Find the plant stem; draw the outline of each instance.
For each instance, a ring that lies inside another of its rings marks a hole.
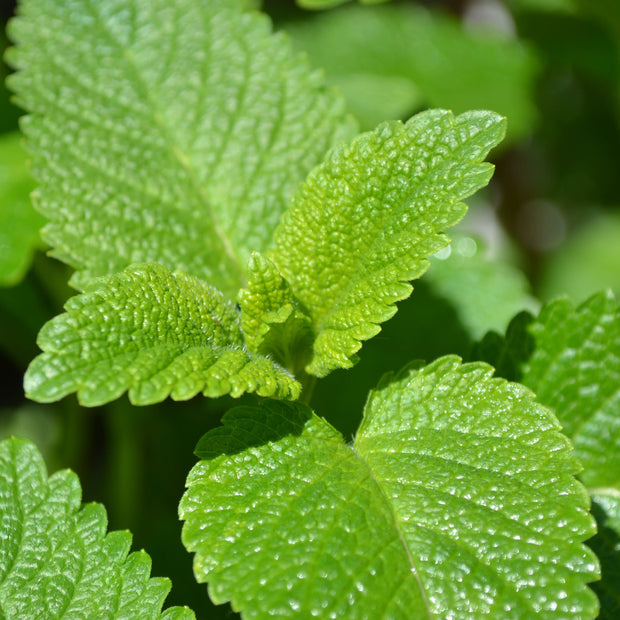
[[[141,445],[138,432],[141,417],[138,408],[131,406],[126,399],[121,399],[109,405],[106,417],[110,442],[108,453],[109,463],[107,468],[108,490],[110,501],[110,507],[117,521],[116,527],[126,527],[130,529],[134,524],[141,503],[140,494],[143,472],[141,454]]]

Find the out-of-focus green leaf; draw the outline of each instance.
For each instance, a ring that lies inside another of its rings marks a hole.
[[[570,14],[577,12],[577,4],[578,0],[507,0],[507,4],[512,10],[541,11],[553,13]]]
[[[472,109],[490,109],[508,117],[508,137],[519,137],[530,131],[536,115],[533,99],[534,80],[537,72],[537,62],[533,53],[520,41],[503,38],[491,32],[465,29],[462,25],[434,11],[428,11],[411,3],[393,6],[365,7],[353,5],[282,25],[298,48],[306,50],[315,64],[325,68],[328,80],[342,90],[352,111],[368,130],[387,118],[399,118],[404,120],[421,107],[443,107],[458,113]]]
[[[18,132],[0,136],[0,286],[13,285],[22,279],[29,266],[35,248],[41,244],[39,230],[44,223],[44,218],[34,210],[30,200],[30,193],[35,186],[27,167],[26,154],[21,144],[22,137]]]
[[[598,291],[610,287],[616,295],[620,295],[620,215],[612,212],[595,218],[578,229],[562,244],[554,254],[547,258],[539,290],[540,296],[544,299],[551,299],[560,295],[569,295],[573,301],[580,302]]]
[[[601,607],[600,620],[617,620],[620,616],[620,553],[620,491],[616,489],[593,489],[592,494],[593,505],[592,512],[596,518],[598,531],[595,537],[588,541],[588,545],[596,554],[601,564],[602,580],[591,585],[593,589],[599,598]]]
[[[459,235],[453,241],[450,246],[431,259],[431,266],[424,278],[435,294],[451,302],[461,323],[467,330],[472,342],[480,339],[490,330],[504,331],[512,318],[520,310],[538,311],[538,302],[528,293],[529,285],[524,274],[507,262],[487,257],[479,242],[471,236]]]
[[[189,475],[187,491],[180,505],[184,545],[196,554],[194,569],[199,582],[208,582],[210,597],[217,603],[228,601],[247,618],[287,617],[388,618],[594,618],[598,609],[596,598],[584,584],[596,578],[598,569],[594,555],[581,543],[595,531],[586,491],[572,476],[580,469],[553,413],[535,402],[532,393],[519,385],[492,378],[492,369],[483,363],[461,365],[456,357],[447,357],[419,370],[410,367],[397,376],[388,376],[369,397],[363,422],[352,446],[304,405],[272,401],[230,411],[223,419],[224,426],[207,433],[196,448],[201,459]]]
[[[325,9],[332,8],[349,1],[350,0],[297,0],[297,4],[301,7],[307,9]],[[357,0],[362,4],[377,4],[385,2],[390,0]]]
[[[40,332],[38,342],[43,351],[29,366],[24,382],[27,396],[41,402],[54,401],[76,391],[82,405],[95,406],[114,400],[128,390],[131,403],[143,405],[159,402],[170,396],[177,400],[187,400],[202,392],[205,396],[216,397],[228,394],[237,397],[247,392],[280,398],[297,398],[301,387],[290,374],[266,357],[248,351],[245,347],[237,310],[216,289],[180,271],[170,272],[164,267],[153,264],[133,265],[119,275],[93,281],[85,293],[70,299],[65,306],[67,311],[47,323]]]
[[[579,14],[571,15],[560,15],[552,13],[527,13],[518,20],[520,36],[523,40],[530,41],[536,46],[548,69],[555,66],[564,70],[579,71],[601,82],[615,87],[618,83],[618,74],[619,68],[618,45],[608,24]]]
[[[195,616],[189,609],[173,608],[161,615],[161,608],[170,588],[169,580],[161,578],[149,578],[151,566],[150,558],[144,551],[128,554],[132,537],[127,531],[106,533],[107,519],[105,509],[96,503],[80,507],[81,491],[77,475],[67,470],[60,471],[48,478],[42,457],[31,442],[14,438],[0,442],[0,577],[0,615],[7,620],[22,620],[26,618],[53,618],[57,619],[90,618],[123,618],[191,620]]]

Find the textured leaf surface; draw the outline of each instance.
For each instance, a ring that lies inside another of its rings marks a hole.
[[[21,279],[28,268],[33,251],[40,242],[39,229],[45,220],[33,209],[29,195],[35,185],[26,166],[26,154],[21,145],[21,134],[13,133],[0,136],[0,286],[13,285]]]
[[[427,257],[446,245],[449,240],[440,232],[461,219],[467,209],[460,201],[487,183],[492,173],[492,165],[483,162],[489,150],[502,139],[505,128],[504,120],[491,112],[470,112],[455,118],[449,111],[433,110],[415,116],[405,124],[391,122],[357,138],[351,145],[334,150],[325,162],[314,171],[296,193],[275,234],[276,246],[270,255],[291,287],[293,293],[312,318],[315,335],[314,356],[306,370],[320,377],[339,367],[351,367],[362,342],[379,333],[379,326],[396,312],[395,302],[408,297],[413,289],[409,281],[420,276],[428,266]]]
[[[494,365],[503,376],[522,382],[536,392],[539,401],[554,409],[566,433],[572,440],[578,457],[586,470],[580,476],[588,487],[609,487],[620,490],[620,314],[617,303],[611,293],[601,293],[592,297],[576,309],[565,298],[546,305],[536,319],[524,314],[515,318],[508,329],[505,339],[493,334],[485,338],[479,347],[479,355]]]
[[[78,269],[73,282],[82,289],[93,276],[114,274],[134,262],[157,262],[207,280],[233,299],[244,280],[244,269],[251,251],[265,248],[292,192],[331,145],[351,136],[352,125],[344,116],[342,100],[324,88],[321,76],[291,51],[283,36],[271,36],[268,20],[254,12],[243,13],[237,0],[156,0],[145,2],[138,0],[25,0],[9,31],[17,45],[8,58],[19,71],[10,81],[22,107],[31,113],[23,125],[33,157],[33,168],[40,185],[36,205],[50,221],[43,233],[57,257]]]
[[[131,403],[143,405],[158,402],[169,396],[177,400],[186,400],[201,392],[206,396],[215,397],[227,394],[237,397],[246,392],[281,398],[296,398],[299,393],[299,384],[285,371],[266,358],[249,352],[245,349],[236,309],[219,292],[201,281],[179,271],[171,273],[163,266],[147,264],[130,267],[122,274],[94,282],[87,292],[68,300],[65,313],[53,319],[42,328],[38,342],[44,352],[33,361],[26,374],[25,387],[28,397],[44,402],[57,400],[74,391],[83,405],[94,406],[113,400],[128,390]]]
[[[250,259],[248,274],[248,288],[240,291],[239,300],[241,315],[241,324],[247,346],[251,351],[272,355],[286,367],[295,373],[303,370],[305,360],[311,347],[311,321],[300,307],[288,284],[282,277],[273,262],[258,253],[254,253]]]
[[[329,412],[329,419],[345,436],[352,435],[357,427],[368,393],[360,387],[375,385],[385,373],[404,366],[414,360],[433,360],[445,354],[469,355],[475,342],[491,328],[505,330],[515,313],[525,308],[537,310],[539,305],[528,295],[529,286],[523,274],[509,263],[487,253],[482,244],[455,229],[451,244],[430,258],[430,269],[416,285],[414,294],[407,300],[398,304],[398,313],[383,326],[380,335],[364,344],[358,365],[344,372],[335,372],[317,382],[312,394],[312,404],[316,411]],[[462,224],[467,226],[468,218]]]
[[[341,89],[347,99],[348,108],[357,116],[365,129],[371,129],[384,119],[406,119],[415,111],[428,107],[446,108],[458,113],[473,109],[492,109],[508,118],[508,137],[519,137],[530,131],[536,114],[534,99],[537,58],[519,39],[498,36],[487,30],[465,27],[438,11],[428,11],[412,1],[376,7],[349,6],[283,24],[297,48],[306,51],[315,64],[324,68],[329,82]]]
[[[149,578],[151,563],[149,556],[143,551],[127,555],[132,541],[128,531],[106,533],[107,519],[104,508],[98,504],[87,504],[80,508],[81,490],[76,474],[67,470],[61,471],[48,478],[43,459],[32,443],[17,438],[0,442],[0,591],[0,614],[8,620],[30,618],[125,618],[189,620],[195,616],[189,609],[173,608],[161,615],[161,607],[170,589],[169,580],[161,578]]]
[[[396,377],[389,377],[370,395],[363,422],[353,445],[347,445],[334,429],[301,404],[267,401],[257,408],[239,407],[225,415],[222,426],[202,437],[196,452],[202,459],[189,474],[188,489],[180,505],[184,545],[196,554],[194,568],[198,581],[208,581],[210,595],[215,602],[228,601],[247,618],[288,617],[363,618],[593,618],[598,610],[595,596],[584,584],[597,576],[595,556],[580,543],[595,532],[586,491],[571,475],[580,470],[552,412],[533,401],[533,395],[522,386],[491,378],[492,369],[481,363],[462,365],[452,356],[420,370],[410,368]]]

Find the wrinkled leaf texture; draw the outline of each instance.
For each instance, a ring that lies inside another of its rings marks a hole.
[[[50,220],[42,233],[56,257],[76,268],[72,283],[81,290],[93,277],[114,274],[134,262],[156,262],[206,280],[233,299],[244,281],[246,264],[252,250],[264,251],[295,187],[331,146],[353,135],[354,125],[345,114],[342,99],[323,85],[322,76],[291,50],[285,35],[272,35],[268,19],[256,12],[244,12],[238,0],[148,0],[23,0],[18,17],[10,23],[9,33],[16,45],[7,56],[17,71],[9,81],[19,104],[29,113],[22,123],[39,186],[35,205]]]
[[[465,113],[457,117],[445,110],[430,110],[414,116],[406,123],[388,122],[331,152],[326,161],[315,169],[297,191],[274,236],[275,246],[268,255],[276,264],[312,320],[315,337],[312,359],[306,368],[309,373],[321,377],[335,369],[351,367],[363,342],[380,332],[380,324],[393,316],[396,311],[395,302],[407,298],[413,289],[409,281],[421,276],[429,266],[427,258],[450,241],[441,231],[458,222],[467,210],[461,201],[488,183],[494,167],[483,161],[490,149],[501,141],[505,132],[505,119],[491,112],[478,111]]]
[[[12,438],[0,442],[0,591],[0,615],[7,620],[22,620],[26,618],[129,618],[173,620],[192,620],[195,614],[186,608],[171,608],[162,613],[161,608],[171,586],[168,579],[150,578],[151,560],[144,551],[128,554],[132,535],[126,531],[106,532],[107,518],[103,505],[91,503],[80,507],[81,491],[77,476],[69,470],[59,471],[48,478],[42,456],[30,441]]]
[[[188,489],[180,505],[184,545],[195,554],[194,571],[199,581],[208,582],[210,597],[218,604],[227,601],[246,618],[289,617],[360,618],[594,618],[598,610],[596,597],[584,584],[598,577],[596,557],[581,543],[595,532],[586,490],[571,476],[581,470],[553,413],[536,402],[525,387],[492,378],[492,368],[480,363],[461,365],[457,357],[447,357],[419,370],[411,366],[396,376],[388,376],[370,395],[361,427],[352,445],[347,445],[337,431],[302,404],[264,400],[259,407],[240,407],[224,415],[223,426],[206,434],[195,451],[201,459],[188,476]]]
[[[263,356],[249,352],[245,347],[237,310],[219,291],[179,271],[171,273],[159,264],[134,265],[118,275],[92,282],[85,293],[71,298],[66,305],[66,312],[47,323],[39,334],[38,343],[44,352],[31,363],[25,377],[25,389],[28,397],[44,402],[54,401],[76,391],[82,405],[96,406],[113,400],[128,390],[132,404],[143,405],[159,402],[170,396],[176,400],[187,400],[200,393],[213,398],[228,394],[237,397],[247,392],[280,398],[297,398],[301,386],[285,370]]]

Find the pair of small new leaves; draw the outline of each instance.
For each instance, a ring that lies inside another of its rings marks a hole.
[[[38,341],[44,353],[31,364],[24,383],[29,397],[48,402],[75,391],[84,405],[98,405],[114,399],[127,390],[134,404],[150,404],[167,398],[188,399],[201,392],[210,397],[248,392],[280,398],[297,398],[301,388],[295,377],[306,373],[322,378],[334,369],[351,367],[362,342],[379,333],[381,324],[396,313],[395,303],[411,294],[410,281],[426,271],[429,256],[448,243],[441,231],[457,222],[465,213],[464,199],[488,182],[493,168],[483,161],[489,150],[503,138],[505,120],[491,112],[471,112],[455,117],[448,111],[434,110],[417,115],[404,125],[392,121],[332,151],[295,192],[265,255],[251,254],[246,286],[239,296],[240,319],[231,299],[197,278],[154,264],[131,266],[125,272],[92,282],[86,293],[67,302],[67,313],[51,321],[42,331]]]

